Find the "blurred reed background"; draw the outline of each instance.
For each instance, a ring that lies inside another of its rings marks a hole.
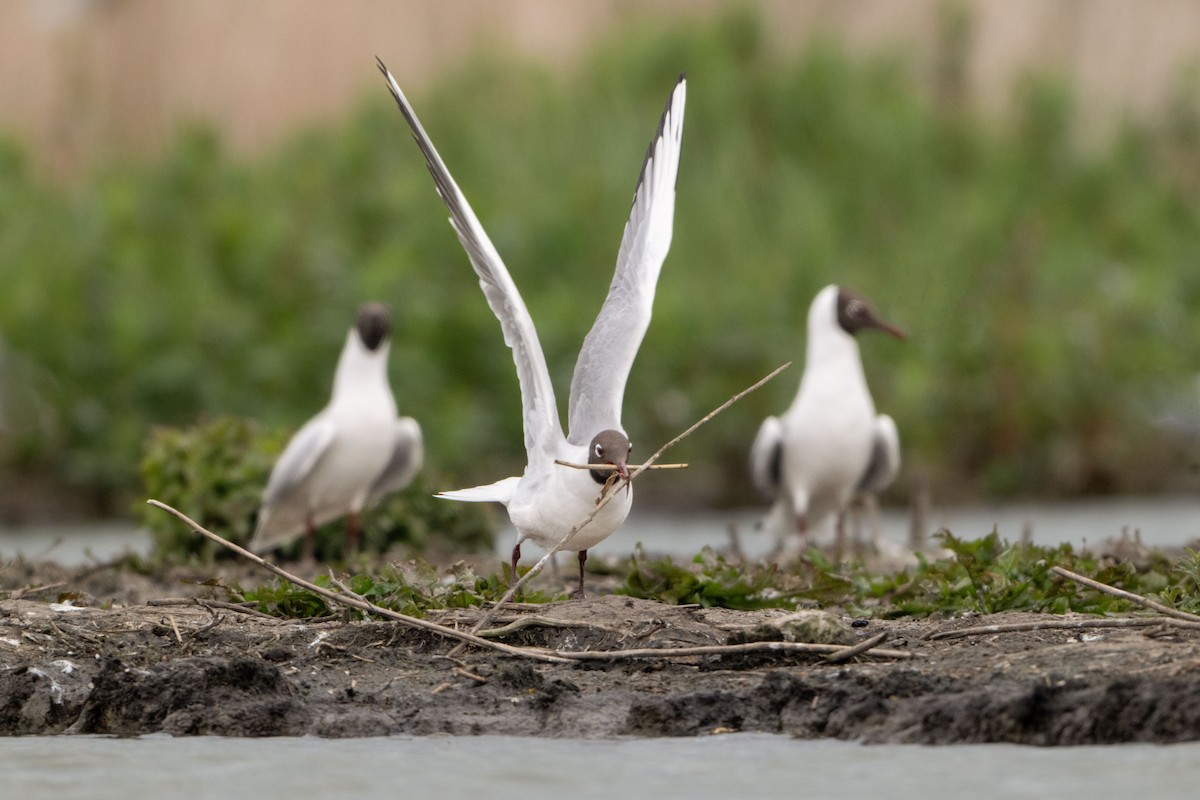
[[[798,2],[418,2],[14,0],[0,5],[0,520],[123,514],[140,495],[137,465],[150,429],[236,413],[282,429],[299,425],[325,402],[337,352],[359,301],[386,300],[398,319],[391,374],[400,408],[424,425],[429,462],[460,486],[504,476],[521,462],[520,399],[510,357],[418,155],[373,66],[378,54],[399,78],[526,296],[564,406],[574,355],[604,296],[644,148],[675,75],[686,69],[691,81],[673,248],[661,276],[654,318],[626,392],[625,424],[642,455],[783,360],[798,365],[689,440],[672,457],[695,467],[642,483],[652,502],[708,507],[752,502],[744,461],[759,420],[789,403],[801,371],[805,311],[818,288],[833,281],[859,289],[911,334],[907,345],[866,337],[860,343],[877,406],[898,420],[906,470],[889,499],[902,503],[921,483],[940,501],[1196,491],[1200,348],[1200,5],[1049,0]]]

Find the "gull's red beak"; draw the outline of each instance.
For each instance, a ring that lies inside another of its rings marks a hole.
[[[618,460],[610,462],[615,466],[617,475],[622,479],[628,481],[629,479],[629,473],[626,460],[623,458]]]
[[[907,337],[904,331],[892,324],[883,320],[876,318],[873,325],[876,329],[888,334],[902,341],[906,340]]]

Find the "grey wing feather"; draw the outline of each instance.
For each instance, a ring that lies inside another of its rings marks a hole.
[[[423,441],[420,426],[412,417],[403,417],[396,420],[394,429],[392,454],[387,465],[374,482],[369,491],[366,506],[373,506],[389,494],[402,489],[408,486],[423,464]]]
[[[450,221],[476,272],[489,305],[501,323],[505,342],[512,350],[522,394],[526,451],[530,460],[548,461],[562,434],[552,386],[542,350],[531,317],[508,271],[466,199],[454,181],[394,78],[381,61],[376,60],[394,98],[424,156],[438,192],[450,213]]]
[[[307,505],[297,492],[313,472],[335,438],[335,425],[323,415],[318,415],[303,426],[290,440],[273,468],[265,490],[256,529],[250,545],[252,550],[275,545],[303,529],[308,510]]]
[[[858,487],[858,491],[871,494],[876,494],[886,489],[897,477],[901,462],[899,437],[897,428],[891,417],[886,415],[879,415],[876,420],[876,427],[871,459]]]
[[[650,320],[657,280],[671,243],[677,178],[686,95],[686,80],[681,76],[668,100],[658,130],[646,154],[618,254],[616,269],[605,303],[584,342],[573,373],[569,405],[568,439],[575,444],[586,444],[599,430],[620,428],[621,409],[626,381]]]
[[[783,425],[778,417],[771,416],[766,418],[760,427],[750,450],[750,470],[752,481],[759,492],[767,499],[776,499],[781,483],[781,475],[783,448]]]

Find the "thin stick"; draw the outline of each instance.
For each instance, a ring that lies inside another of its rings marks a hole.
[[[841,663],[847,661],[876,647],[888,639],[888,632],[883,632],[871,638],[858,643],[852,646],[846,647],[833,653],[826,657],[825,661],[830,664]]]
[[[541,650],[519,648],[488,640],[460,631],[380,607],[353,593],[346,595],[331,591],[293,575],[249,551],[204,528],[181,512],[158,500],[150,499],[148,503],[174,515],[198,533],[292,583],[337,604],[352,607],[394,620],[410,627],[436,633],[449,638],[514,655],[554,663],[563,663],[566,659]]]
[[[554,464],[580,470],[609,471],[614,471],[618,469],[617,465],[611,464],[578,464],[558,459],[555,459]],[[656,464],[646,467],[646,469],[655,470],[670,470],[687,468],[689,465],[685,463],[676,463],[674,464]]]
[[[575,526],[524,575],[517,579],[500,600],[486,612],[472,628],[470,633],[477,633],[487,625],[498,610],[511,600],[522,586],[542,569],[555,553],[559,552],[574,535],[594,519],[605,506],[618,493],[612,492],[603,496],[594,508],[583,521]],[[760,388],[790,366],[792,362],[787,362],[749,387],[734,395],[666,444],[661,447],[642,464],[630,471],[628,482],[632,482],[635,478],[652,465],[669,449],[685,439],[709,421],[748,394]],[[461,647],[456,647],[451,651],[451,655],[455,654]]]
[[[1136,594],[1119,589],[1058,566],[1054,566],[1050,569],[1057,574],[1106,594],[1125,599],[1173,618],[1195,622],[1200,622],[1200,616],[1166,606]]]
[[[169,613],[168,617],[169,619],[176,638],[179,644],[181,645],[183,644],[183,640],[174,615]]]
[[[222,601],[197,598],[160,598],[158,599],[149,599],[144,604],[148,606],[198,606],[209,610],[217,608],[270,620],[276,623],[284,621],[256,609],[233,603]]]
[[[1187,629],[1200,629],[1200,623],[1168,618],[1155,617],[1151,618],[1106,618],[1071,620],[1049,620],[1021,623],[996,624],[938,631],[924,638],[931,641],[951,639],[992,634],[1046,630],[1076,630],[1100,628],[1125,628],[1148,627],[1167,625]]]
[[[853,648],[837,645],[773,641],[723,645],[717,645],[671,648],[650,648],[608,651],[554,651],[562,656],[579,661],[609,661],[718,655],[735,655],[766,652],[789,653],[835,654]],[[875,648],[868,655],[899,659],[910,659],[918,657],[915,652]]]

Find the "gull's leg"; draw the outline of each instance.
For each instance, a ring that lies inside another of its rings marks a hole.
[[[584,570],[587,557],[587,550],[581,550],[578,552],[579,572],[579,589],[570,596],[574,599],[584,599],[585,595],[584,588]]]
[[[520,542],[518,541],[514,546],[511,556],[511,583],[515,583],[518,579],[517,565],[521,555],[520,548]]]

